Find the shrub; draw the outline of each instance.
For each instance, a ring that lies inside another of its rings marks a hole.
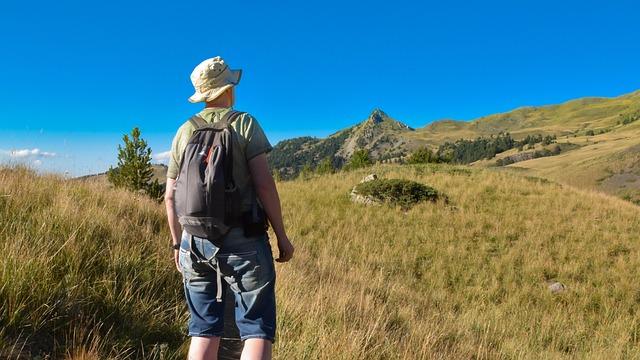
[[[315,170],[316,173],[320,175],[329,174],[334,173],[335,171],[334,165],[331,157],[325,157],[324,159],[319,162]]]
[[[313,173],[313,170],[310,164],[308,163],[303,166],[298,175],[298,179],[307,180],[308,180],[312,177]]]
[[[361,149],[355,151],[352,155],[348,163],[345,167],[345,170],[352,170],[366,167],[372,165],[372,161],[370,157],[369,152],[365,149]]]
[[[433,151],[426,147],[420,147],[408,158],[407,163],[412,164],[417,164],[434,163],[438,162],[438,158],[433,152]]]
[[[377,200],[395,205],[400,205],[405,209],[419,202],[426,201],[435,201],[443,196],[434,189],[426,185],[413,181],[401,179],[377,179],[370,181],[361,183],[357,185],[355,189],[358,194],[365,196],[370,196]]]
[[[624,125],[637,121],[640,117],[640,111],[633,112],[635,113],[619,114],[620,118],[617,123],[620,124]]]

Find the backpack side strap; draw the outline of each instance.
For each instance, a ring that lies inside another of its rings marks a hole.
[[[189,122],[193,125],[196,130],[208,125],[208,124],[204,119],[199,116],[194,116],[189,119]]]

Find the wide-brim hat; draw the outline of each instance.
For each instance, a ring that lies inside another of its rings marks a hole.
[[[196,66],[191,74],[190,78],[196,92],[187,100],[193,103],[211,101],[215,99],[228,89],[238,84],[241,78],[242,70],[231,70],[221,57],[218,56],[213,58],[207,59]]]

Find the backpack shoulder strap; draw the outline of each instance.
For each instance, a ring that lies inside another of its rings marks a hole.
[[[196,130],[205,126],[209,124],[201,117],[196,115],[190,118],[189,121],[194,127]]]
[[[226,127],[230,126],[233,122],[246,113],[233,110],[229,110],[224,116],[221,120],[221,123]]]

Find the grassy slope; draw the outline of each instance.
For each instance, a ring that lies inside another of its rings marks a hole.
[[[52,354],[54,358],[135,358],[158,355],[160,347],[154,344],[168,344],[165,354],[169,355],[181,345],[185,317],[178,273],[170,265],[169,235],[161,205],[123,191],[112,190],[100,182],[65,181],[53,176],[40,177],[27,170],[0,168],[0,250],[3,255],[0,259],[0,357],[35,356],[40,353]]]
[[[558,358],[568,355],[597,358],[630,358],[639,356],[640,321],[636,313],[640,299],[636,286],[640,263],[638,238],[640,209],[628,203],[602,194],[583,191],[506,172],[452,167],[411,167],[381,166],[372,170],[281,184],[281,192],[292,237],[299,246],[297,256],[292,265],[280,268],[279,280],[280,322],[283,326],[276,353],[282,358],[367,358],[372,359],[395,358]],[[347,197],[350,187],[369,171],[385,176],[414,179],[433,186],[449,195],[456,209],[440,204],[423,204],[406,213],[386,207],[364,207],[352,205]],[[546,291],[547,280],[557,279],[568,286],[569,292],[555,296]]]
[[[538,107],[525,107],[505,113],[491,115],[479,118],[469,122],[450,120],[436,122],[417,130],[412,136],[434,144],[438,144],[448,140],[452,141],[462,138],[474,138],[478,136],[486,136],[503,131],[508,131],[516,138],[520,138],[530,134],[555,134],[559,136],[586,129],[598,130],[615,125],[618,119],[619,114],[630,108],[640,109],[640,91],[614,98],[586,98],[569,101],[563,104]]]
[[[559,142],[569,142],[581,145],[580,148],[566,152],[559,156],[546,157],[511,164],[509,168],[521,170],[526,174],[543,177],[566,184],[583,188],[600,190],[638,202],[640,197],[640,122],[622,126],[616,124],[620,114],[640,109],[640,91],[614,98],[587,98],[570,101],[560,105],[521,108],[511,112],[483,117],[470,122],[448,120],[434,123],[410,135],[423,142],[435,146],[445,141],[495,134],[501,131],[509,131],[517,140],[529,134],[557,134]],[[495,164],[495,160],[518,152],[514,149],[498,155],[490,161],[479,161],[473,165],[480,166]],[[594,136],[585,136],[585,130],[597,131],[606,128],[609,132]]]
[[[593,136],[560,137],[558,143],[566,142],[579,145],[580,147],[559,155],[529,160],[508,165],[506,168],[516,170],[524,174],[541,177],[580,188],[603,191],[636,202],[640,201],[640,121],[623,126],[617,126],[610,132]],[[497,159],[518,153],[516,148],[497,155],[494,159],[478,161],[473,166],[489,166],[494,164]],[[535,149],[540,149],[541,145],[537,145]]]
[[[288,230],[298,248],[294,261],[278,267],[279,339],[275,346],[276,359],[344,359],[559,358],[567,355],[596,358],[639,358],[640,320],[636,312],[640,301],[636,280],[640,274],[639,207],[618,199],[513,174],[465,167],[384,165],[365,170],[279,184]],[[169,342],[169,353],[179,352],[186,315],[180,292],[180,281],[167,258],[167,235],[160,205],[93,183],[67,182],[4,169],[0,173],[0,195],[12,195],[0,198],[0,247],[5,255],[0,262],[0,295],[2,307],[1,348],[44,345],[39,334],[59,341],[52,348],[74,359],[93,355],[140,358],[142,343],[149,358],[154,343]],[[390,207],[365,207],[352,204],[348,198],[349,189],[370,171],[382,176],[412,179],[434,186],[448,195],[453,205],[421,204],[405,213]],[[547,291],[546,280],[557,279],[568,286],[568,292],[554,296]]]

